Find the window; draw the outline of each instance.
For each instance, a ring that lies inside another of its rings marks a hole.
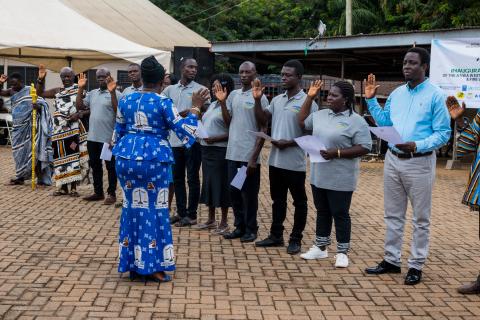
[[[124,89],[131,85],[131,82],[128,77],[128,71],[118,70],[117,73],[117,89],[122,92]]]
[[[91,69],[87,71],[87,90],[89,91],[99,88],[99,86],[96,79],[96,73],[97,69]]]
[[[10,66],[8,68],[8,72],[7,76],[9,76],[14,73],[18,73],[23,77],[24,83],[25,85],[29,85],[32,83],[36,83],[36,81],[38,77],[38,68],[36,67],[11,66]],[[0,66],[0,74],[3,74],[4,70],[4,66]]]

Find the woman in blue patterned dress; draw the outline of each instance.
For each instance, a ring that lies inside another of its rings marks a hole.
[[[201,110],[194,106],[186,117],[182,118],[173,106],[172,100],[156,93],[162,85],[165,71],[153,56],[142,61],[141,68],[143,83],[143,90],[123,97],[119,102],[115,132],[115,145],[112,151],[116,158],[116,171],[124,193],[119,236],[119,272],[130,272],[130,278],[134,279],[138,277],[159,282],[171,281],[171,277],[164,272],[176,270],[171,229],[169,221],[168,202],[169,167],[173,160],[172,152],[167,139],[169,129],[174,131],[187,148],[195,142],[196,137],[197,117]]]

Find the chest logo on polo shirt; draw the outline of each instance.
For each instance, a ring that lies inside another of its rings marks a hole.
[[[298,113],[300,111],[301,107],[302,106],[296,105],[292,106],[287,107],[287,109],[295,113]]]
[[[349,124],[345,122],[339,122],[338,124],[337,122],[336,128],[339,129],[345,129],[349,127]]]
[[[253,108],[255,104],[254,102],[246,101],[245,103],[244,101],[243,107],[246,109],[251,109]]]

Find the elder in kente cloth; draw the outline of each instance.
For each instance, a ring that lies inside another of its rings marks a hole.
[[[388,98],[384,108],[380,106],[375,96],[378,87],[373,74],[369,75],[365,85],[365,97],[370,112],[378,126],[393,126],[399,133],[404,143],[395,145],[389,144],[389,150],[386,155],[384,166],[384,198],[386,233],[385,232],[384,259],[377,266],[365,269],[367,274],[400,273],[402,244],[408,200],[410,199],[413,210],[413,237],[411,245],[411,254],[408,260],[408,272],[405,279],[405,285],[414,285],[420,282],[422,277],[422,270],[428,255],[432,198],[432,192],[435,176],[436,159],[435,150],[446,144],[450,136],[450,117],[445,102],[445,96],[442,90],[430,82],[426,75],[430,60],[429,52],[423,48],[415,47],[408,50],[403,61],[403,74],[407,83],[395,89]]]

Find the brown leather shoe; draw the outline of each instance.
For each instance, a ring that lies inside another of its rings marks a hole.
[[[107,195],[107,196],[104,201],[104,205],[111,205],[116,203],[116,197],[111,195]]]
[[[480,294],[480,275],[479,275],[476,281],[473,282],[469,284],[464,285],[458,288],[457,291],[462,294]]]
[[[83,198],[83,200],[88,201],[99,201],[104,199],[104,195],[99,195],[94,193],[94,194],[91,195]]]

